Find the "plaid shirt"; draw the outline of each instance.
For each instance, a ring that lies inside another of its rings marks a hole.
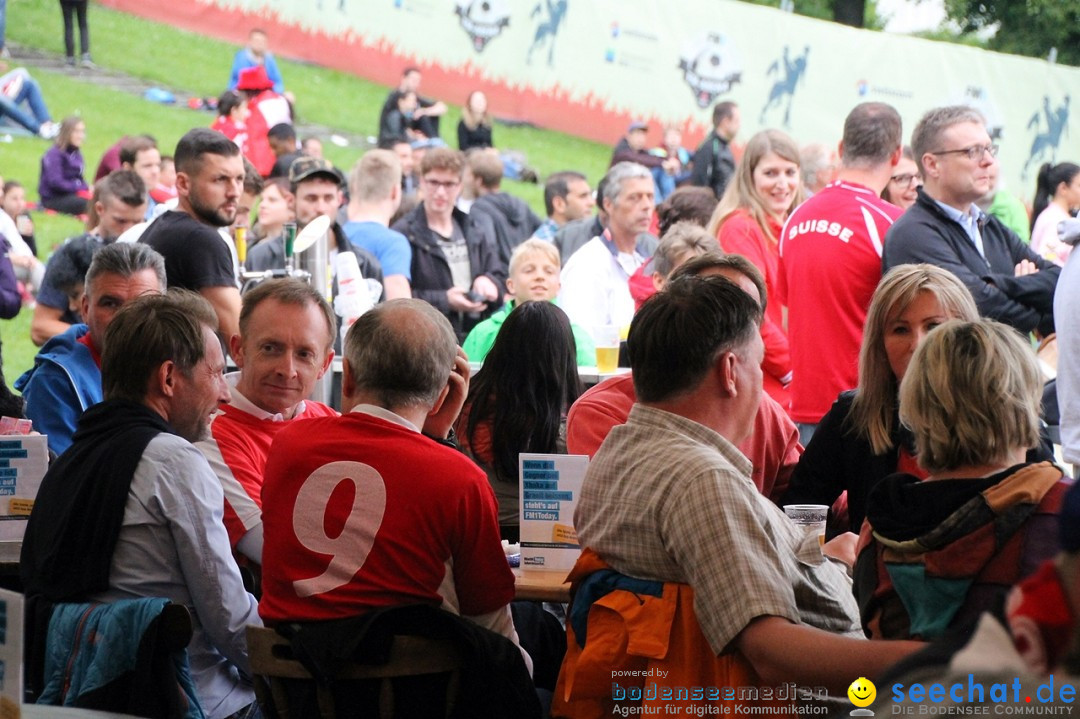
[[[713,650],[720,655],[755,617],[772,615],[832,632],[863,637],[849,579],[840,565],[822,557],[816,536],[803,534],[778,508],[757,491],[750,477],[751,463],[723,436],[694,421],[636,403],[625,425],[614,427],[589,466],[574,518],[581,545],[593,549],[617,571],[636,578],[687,583],[694,588],[697,619]]]

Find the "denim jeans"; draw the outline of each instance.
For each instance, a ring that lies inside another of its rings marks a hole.
[[[7,0],[0,0],[0,51],[5,47],[6,29],[6,12]]]
[[[0,93],[0,117],[8,117],[31,132],[37,134],[42,123],[49,121],[51,117],[46,105],[39,85],[24,68],[18,68],[0,77],[0,87],[7,85],[10,81],[18,79],[20,83],[20,88],[13,98]],[[21,107],[25,103],[29,107],[30,115]]]

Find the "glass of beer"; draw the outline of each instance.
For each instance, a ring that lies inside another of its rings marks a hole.
[[[817,534],[820,544],[824,544],[828,511],[829,507],[825,505],[807,504],[796,504],[784,506],[784,512],[793,523],[799,526],[808,534]]]
[[[617,369],[620,344],[619,328],[615,325],[603,325],[594,328],[593,335],[595,345],[597,370],[599,374],[607,374],[614,373]]]

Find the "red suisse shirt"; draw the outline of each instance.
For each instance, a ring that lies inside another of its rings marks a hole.
[[[902,211],[865,186],[839,181],[830,184],[800,206],[790,216],[781,233],[778,287],[779,298],[788,308],[788,336],[792,357],[791,416],[796,422],[815,423],[821,419],[841,392],[858,386],[858,358],[866,316],[872,295],[881,277],[881,256],[885,234]]]

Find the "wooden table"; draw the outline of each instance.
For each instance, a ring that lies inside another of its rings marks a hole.
[[[569,572],[566,570],[554,571],[514,568],[515,580],[515,600],[547,601],[562,603],[570,603],[570,584],[564,581]]]

